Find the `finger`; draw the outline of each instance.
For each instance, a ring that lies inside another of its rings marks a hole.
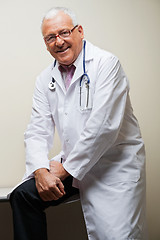
[[[57,185],[53,187],[52,187],[51,191],[54,193],[57,198],[61,198],[64,194],[62,191],[61,192],[58,186],[59,185]]]
[[[60,198],[58,197],[51,191],[47,191],[47,192],[40,193],[42,194],[40,196],[43,201],[48,201],[57,200]]]
[[[53,191],[49,189],[42,189],[41,187],[37,189],[40,197],[43,201],[48,201],[55,200],[59,199],[59,197],[55,195]]]
[[[63,183],[61,181],[58,183],[58,187],[60,191],[64,194],[67,194],[65,192]]]

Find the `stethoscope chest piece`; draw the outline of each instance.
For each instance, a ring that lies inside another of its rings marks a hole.
[[[55,81],[53,77],[52,80],[48,85],[48,86],[51,91],[55,91],[56,87],[55,85]]]

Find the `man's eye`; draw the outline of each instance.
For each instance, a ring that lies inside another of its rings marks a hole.
[[[55,36],[51,36],[53,35],[49,36],[45,39],[49,42],[54,41],[55,40]]]
[[[65,37],[69,36],[69,31],[66,30],[66,31],[61,32],[60,35],[61,36]]]

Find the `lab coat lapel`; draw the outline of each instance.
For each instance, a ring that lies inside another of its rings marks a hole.
[[[64,93],[66,93],[66,89],[65,86],[64,81],[58,68],[58,64],[56,62],[55,66],[52,67],[51,75],[55,80],[56,84],[58,84],[60,88],[61,88]]]
[[[71,84],[73,84],[75,82],[82,76],[83,72],[83,59],[81,55],[80,58],[78,60],[78,64],[76,65],[76,69],[74,74],[73,77]]]

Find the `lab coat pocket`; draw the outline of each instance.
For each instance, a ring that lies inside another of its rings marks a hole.
[[[137,182],[140,178],[141,172],[138,166],[138,164],[139,160],[137,155],[130,150],[128,149],[120,149],[116,148],[118,149],[114,149],[114,152],[105,158],[100,159],[99,163],[98,164],[98,173],[101,177],[101,181],[102,181],[107,185],[112,185],[121,182]]]
[[[78,89],[78,108],[81,113],[86,113],[91,111],[92,110],[93,100],[93,90],[91,86],[84,83],[81,88]]]

